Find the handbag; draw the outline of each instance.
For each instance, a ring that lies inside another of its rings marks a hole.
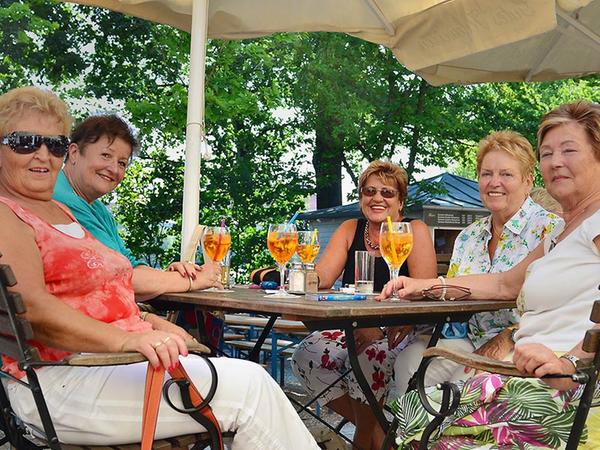
[[[180,363],[176,368],[169,369],[170,379],[164,382],[165,371],[164,367],[153,368],[149,363],[146,375],[143,410],[142,427],[141,450],[152,450],[160,402],[161,391],[170,407],[183,414],[189,414],[192,418],[205,427],[211,438],[211,450],[224,450],[222,434],[219,424],[211,408],[208,404],[214,395],[217,385],[217,373],[211,361],[204,358],[210,369],[213,382],[205,399],[201,395]],[[179,387],[184,408],[180,408],[174,405],[168,394],[171,384],[175,384]]]

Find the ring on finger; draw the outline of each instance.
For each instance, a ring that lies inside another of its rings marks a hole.
[[[156,349],[160,346],[164,344],[164,342],[163,341],[159,341],[152,345],[154,349]]]
[[[171,338],[172,337],[168,336],[161,342],[166,344]]]

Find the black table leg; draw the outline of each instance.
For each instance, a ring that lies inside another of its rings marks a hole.
[[[249,360],[258,363],[261,350],[264,343],[267,337],[270,333],[276,320],[278,316],[276,315],[271,315],[268,321],[256,342],[254,346],[249,355]]]
[[[385,433],[387,433],[390,425],[383,412],[383,409],[377,400],[371,388],[362,371],[358,360],[354,338],[353,332],[354,328],[351,323],[344,328],[349,359],[357,381],[367,400],[377,420]]]

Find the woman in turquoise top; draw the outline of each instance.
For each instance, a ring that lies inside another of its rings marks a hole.
[[[127,257],[134,267],[133,282],[136,299],[141,300],[153,298],[165,292],[179,292],[212,287],[221,287],[219,280],[220,268],[215,264],[198,265],[189,263],[174,263],[165,271],[150,268],[135,258],[119,236],[116,222],[105,205],[100,202],[99,198],[115,189],[123,179],[137,142],[129,126],[121,119],[114,115],[100,115],[90,117],[79,124],[74,130],[64,166],[58,177],[53,198],[67,205],[81,224],[102,243]]]

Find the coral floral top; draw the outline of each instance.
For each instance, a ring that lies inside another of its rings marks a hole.
[[[43,265],[45,284],[48,292],[73,308],[94,319],[108,323],[127,331],[150,331],[152,328],[150,324],[141,320],[134,296],[132,281],[133,269],[128,259],[119,253],[106,247],[85,230],[83,238],[76,238],[62,232],[10,199],[0,196],[0,201],[12,209],[16,216],[34,230],[36,244],[39,249]],[[59,360],[67,356],[69,352],[45,346],[35,341],[29,342],[39,349],[42,360]],[[3,356],[3,369],[14,376],[20,378],[25,374],[17,368],[16,360]],[[55,202],[75,222],[76,220],[64,205]]]

